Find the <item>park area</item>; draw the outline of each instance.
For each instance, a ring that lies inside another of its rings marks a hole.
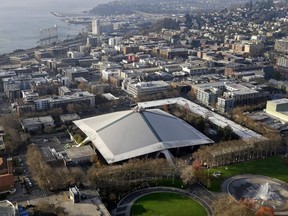
[[[191,215],[204,216],[208,215],[204,207],[196,201],[188,197],[174,193],[160,192],[162,193],[154,193],[146,195],[138,199],[134,204],[131,209],[131,216],[141,215],[142,216],[158,216],[162,215],[169,216],[187,216]]]
[[[219,192],[221,188],[221,184],[222,184],[224,180],[236,175],[250,174],[257,175],[262,175],[267,176],[281,180],[288,183],[288,158],[283,156],[275,156],[259,160],[243,162],[209,169],[206,170],[206,174],[210,176],[210,184],[208,189],[215,192]],[[216,172],[220,172],[222,174],[216,177],[212,175]]]

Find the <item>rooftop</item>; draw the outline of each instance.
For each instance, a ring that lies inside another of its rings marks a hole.
[[[81,118],[75,113],[72,114],[68,114],[60,115],[60,119],[64,122],[78,120]]]
[[[5,175],[0,175],[0,190],[4,190],[4,191],[8,190],[13,189],[14,185],[14,178],[13,174],[3,174]]]
[[[152,109],[154,110],[135,111],[131,110],[112,113],[80,120],[74,121],[75,125],[79,128],[86,134],[108,163],[112,163],[167,149],[213,143],[213,141],[182,120],[159,109]]]
[[[85,146],[78,147],[74,147],[67,149],[65,149],[65,151],[68,157],[73,160],[74,159],[76,159],[84,157],[88,157],[92,156],[96,154],[94,150],[93,150],[91,146],[87,145]]]
[[[280,104],[287,104],[288,103],[288,99],[286,98],[282,98],[280,99],[279,99],[268,101],[269,103]]]
[[[14,216],[16,212],[14,205],[9,201],[7,200],[3,200],[5,201],[0,201],[0,215],[3,216]]]
[[[22,124],[26,126],[29,125],[38,124],[42,124],[52,122],[54,122],[54,119],[50,116],[45,116],[43,117],[38,117],[32,118],[22,119]]]
[[[169,86],[169,84],[163,81],[153,81],[149,82],[139,82],[133,85],[135,85],[135,86],[143,89],[144,88],[159,87],[165,87]]]
[[[267,139],[263,136],[255,132],[236,123],[227,118],[224,117],[199,105],[181,97],[177,97],[179,98],[172,98],[161,100],[149,101],[138,103],[138,106],[140,106],[144,108],[157,107],[163,106],[165,104],[178,104],[178,105],[187,107],[192,113],[195,113],[201,116],[206,117],[213,123],[218,126],[223,127],[224,127],[228,125],[232,128],[233,132],[238,135],[241,139],[246,140],[263,140]]]
[[[41,147],[41,152],[45,160],[45,162],[53,161],[56,160],[56,157],[53,155],[51,150],[50,147]]]

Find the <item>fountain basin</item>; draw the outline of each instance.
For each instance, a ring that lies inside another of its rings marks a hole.
[[[271,178],[266,176],[252,175],[238,175],[240,176],[235,176],[227,180],[223,183],[222,190],[227,192],[235,198],[236,200],[245,199],[245,198],[254,200],[258,205],[263,206],[268,206],[274,209],[276,215],[288,215],[288,184],[279,180]]]

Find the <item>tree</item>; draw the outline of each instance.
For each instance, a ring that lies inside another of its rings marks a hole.
[[[57,206],[46,201],[42,200],[37,203],[34,213],[36,216],[49,215],[53,215],[64,216],[68,215],[65,211],[63,207],[59,206]]]
[[[90,162],[93,163],[97,163],[98,162],[98,158],[96,154],[90,157]]]
[[[255,215],[258,216],[274,216],[274,212],[273,208],[265,206],[260,207],[258,210],[257,210]]]
[[[86,91],[91,92],[91,86],[87,83],[81,82],[80,85],[79,83],[77,87],[83,91]]]
[[[81,105],[72,103],[69,103],[66,108],[67,112],[70,113],[74,113],[82,111],[81,110]]]
[[[21,126],[19,118],[15,116],[3,116],[1,117],[0,118],[0,123],[4,128],[4,130],[11,129],[11,128],[16,130],[20,130],[21,128]]]
[[[198,159],[197,159],[193,161],[192,166],[195,171],[203,171],[204,167],[202,165],[200,160]]]
[[[180,178],[181,178],[184,184],[191,184],[195,182],[196,181],[195,172],[192,166],[188,166],[182,169]]]
[[[233,139],[233,138],[235,135],[232,128],[228,125],[223,128],[219,128],[218,133],[222,141],[227,141]]]
[[[53,133],[55,130],[53,126],[46,126],[44,129],[44,133],[49,134]]]
[[[21,133],[19,133],[16,129],[8,127],[7,129],[6,127],[5,133],[6,133],[4,137],[4,142],[8,152],[12,153],[13,152],[20,146],[23,142],[21,138]]]
[[[48,164],[43,160],[42,155],[40,151],[37,146],[33,145],[29,145],[27,151],[27,164],[32,174],[33,178],[37,183],[39,187],[45,190],[53,190],[64,189],[72,185],[78,184],[80,182],[86,177],[85,173],[79,168],[72,168],[68,169],[63,166],[53,167]]]
[[[254,211],[250,209],[245,206],[234,200],[234,198],[229,195],[225,195],[216,200],[212,203],[212,208],[215,216],[233,216],[237,215],[246,216],[255,216],[255,215]]]

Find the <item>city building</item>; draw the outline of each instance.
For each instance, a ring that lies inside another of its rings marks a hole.
[[[285,56],[277,57],[276,60],[276,65],[281,67],[288,68],[288,56],[287,55]]]
[[[49,102],[48,98],[39,98],[41,99],[37,99],[33,100],[34,106],[35,111],[44,111],[49,109]]]
[[[95,95],[90,93],[86,91],[80,91],[73,93],[69,94],[65,94],[62,96],[56,96],[44,98],[33,98],[30,100],[24,99],[20,99],[15,102],[13,106],[16,111],[18,115],[20,115],[31,112],[36,111],[40,112],[55,108],[61,108],[65,111],[69,104],[81,104],[83,109],[87,109],[95,107]],[[63,93],[62,91],[61,94]]]
[[[93,20],[92,21],[92,35],[102,35],[104,33],[105,35],[105,33],[109,34],[109,33],[113,32],[113,24],[109,22],[105,22],[98,20],[100,19],[95,19]]]
[[[110,39],[109,37],[108,43],[109,45],[114,47],[115,46],[120,45],[122,41],[122,37],[111,37]]]
[[[2,173],[0,176],[0,194],[9,192],[11,193],[14,189],[14,184],[13,167],[13,163],[12,158],[8,158],[6,164],[6,166],[4,172],[5,173],[1,172]],[[0,158],[0,167],[3,167],[4,163],[5,163],[3,158]]]
[[[288,52],[288,38],[282,38],[284,39],[279,39],[275,41],[275,44],[274,49],[277,51],[285,53]]]
[[[5,144],[3,138],[3,137],[5,134],[4,129],[2,125],[0,125],[0,153],[3,152],[1,153],[5,152]]]
[[[92,21],[92,34],[95,35],[100,35],[101,34],[100,29],[100,20],[96,19],[95,19],[93,20]]]
[[[135,46],[131,45],[127,45],[122,47],[122,51],[124,55],[134,53],[134,54],[138,52],[139,52],[139,46],[133,45]]]
[[[81,195],[80,191],[77,187],[76,185],[75,187],[73,187],[69,188],[69,191],[70,199],[72,199],[73,203],[79,203],[81,200]]]
[[[75,113],[71,114],[68,114],[60,115],[60,119],[62,123],[67,124],[71,124],[73,121],[78,120],[81,118]]]
[[[283,99],[279,99],[268,101],[267,102],[265,112],[266,110],[266,113],[278,119],[283,122],[288,122],[288,99],[286,98],[281,98]]]
[[[137,110],[131,110],[112,113],[80,120],[73,122],[80,130],[82,130],[100,153],[108,164],[114,163],[145,155],[154,154],[158,155],[162,152],[167,159],[171,159],[172,156],[168,149],[176,149],[184,147],[191,147],[200,145],[213,143],[213,141],[182,120],[159,109],[143,110],[139,109]]]
[[[0,70],[0,81],[2,82],[3,77],[4,78],[9,78],[17,76],[15,75],[17,74],[13,71],[8,71]]]
[[[161,48],[160,51],[160,56],[167,59],[172,59],[176,57],[183,58],[187,58],[188,56],[188,50],[184,48]]]
[[[229,111],[233,108],[239,106],[250,105],[258,103],[269,98],[269,93],[261,89],[262,88],[254,87],[250,88],[243,85],[231,82],[215,82],[211,83],[209,82],[207,83],[192,85],[192,90],[196,96],[197,100],[202,104],[207,106],[211,106],[221,112],[225,112]]]
[[[69,95],[60,96],[56,96],[51,98],[48,98],[49,107],[50,109],[57,108],[61,108],[65,110],[66,110],[68,104],[79,104],[84,108],[91,108],[95,107],[95,95],[90,93],[86,91],[80,91],[82,92],[77,92],[73,94]]]
[[[64,156],[65,164],[68,165],[78,165],[87,163],[91,162],[91,161],[96,155],[95,151],[93,149],[90,145],[84,145],[86,146],[82,146],[73,148],[74,147],[70,148],[64,150],[65,153],[61,154]]]
[[[87,69],[80,67],[74,67],[70,68],[71,67],[67,68],[63,68],[62,70],[62,74],[68,78],[71,82],[75,80],[75,78],[80,77],[84,77],[82,78],[88,79],[89,77],[89,71]]]
[[[54,119],[50,116],[47,116],[43,117],[38,117],[22,119],[21,121],[22,129],[28,132],[34,132],[41,131],[46,127],[51,126],[49,127],[54,127]]]
[[[58,88],[59,90],[59,96],[71,95],[71,93],[72,93],[70,89],[65,86],[62,86]]]
[[[52,54],[46,50],[44,49],[40,49],[42,50],[38,50],[34,52],[34,56],[36,60],[41,61],[41,59],[46,58],[51,58],[52,56]]]
[[[136,98],[144,96],[150,96],[154,94],[161,93],[168,91],[170,89],[170,85],[167,83],[163,81],[159,81],[143,82],[137,82],[128,80],[127,79],[125,83],[124,80],[122,84],[122,89],[125,90],[131,95]]]

